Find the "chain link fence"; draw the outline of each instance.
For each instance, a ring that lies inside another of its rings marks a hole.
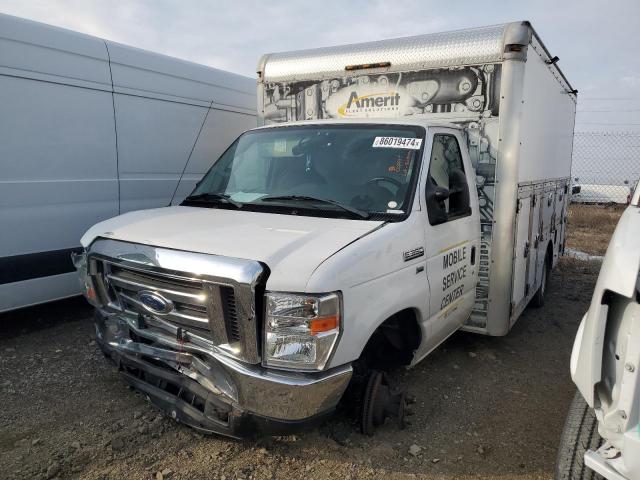
[[[573,194],[571,201],[579,203],[596,203],[605,204],[614,203],[623,204],[627,203],[640,178],[640,133],[614,132],[575,132],[574,137],[572,171]]]

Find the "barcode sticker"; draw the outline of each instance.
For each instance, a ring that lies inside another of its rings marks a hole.
[[[372,147],[377,148],[395,148],[406,149],[419,150],[421,147],[422,139],[418,138],[404,137],[375,137]]]

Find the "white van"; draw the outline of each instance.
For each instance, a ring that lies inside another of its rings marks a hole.
[[[235,436],[281,432],[304,427],[331,413],[349,385],[361,393],[361,430],[368,435],[391,414],[402,424],[405,394],[384,372],[396,365],[415,365],[459,328],[488,335],[506,335],[528,303],[543,304],[549,274],[564,246],[576,95],[527,21],[503,25],[355,45],[267,55],[259,63],[258,112],[265,126],[244,133],[229,147],[180,206],[129,213],[95,225],[81,239],[86,252],[76,258],[86,297],[96,308],[97,340],[106,355],[114,360],[130,382],[174,418],[203,431]]]
[[[76,277],[70,258],[71,252],[79,250],[79,237],[90,225],[127,211],[164,206],[180,201],[191,190],[213,161],[240,132],[256,126],[255,83],[248,78],[38,23],[0,14],[0,312],[79,294]]]

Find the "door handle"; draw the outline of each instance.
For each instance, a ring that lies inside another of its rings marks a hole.
[[[471,265],[475,265],[476,250],[476,246],[474,244],[471,249]]]

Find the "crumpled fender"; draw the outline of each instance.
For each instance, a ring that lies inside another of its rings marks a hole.
[[[590,407],[594,408],[595,385],[601,380],[603,347],[607,319],[608,307],[602,303],[603,296],[608,290],[628,298],[632,298],[638,285],[640,265],[640,209],[637,204],[628,207],[621,217],[611,239],[605,255],[588,312],[583,319],[576,337],[571,358],[571,377]]]

